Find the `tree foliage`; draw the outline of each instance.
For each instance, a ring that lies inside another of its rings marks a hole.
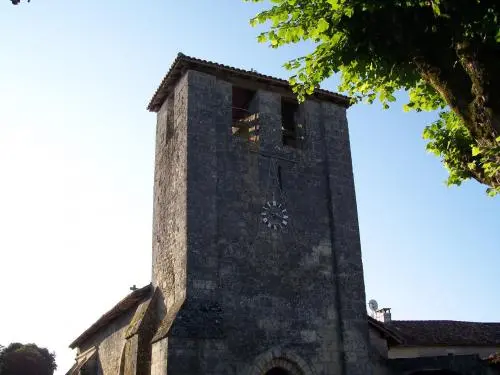
[[[394,101],[397,90],[405,90],[408,94],[408,102],[403,106],[406,111],[440,111],[438,120],[425,128],[423,136],[428,140],[427,149],[441,158],[449,172],[448,185],[459,185],[464,180],[472,178],[487,186],[487,191],[491,196],[500,192],[500,2],[496,0],[271,0],[272,6],[256,15],[251,21],[251,25],[268,24],[269,28],[257,37],[260,42],[269,43],[272,48],[308,40],[314,42],[313,53],[288,61],[284,66],[295,73],[290,78],[291,85],[301,101],[325,79],[337,73],[341,74],[339,90],[351,96],[354,102],[364,101],[370,103],[378,99],[386,109]],[[265,0],[245,0],[259,2]]]
[[[55,354],[50,352],[45,348],[41,348],[33,344],[27,344],[13,343],[6,347],[0,346],[0,375],[20,375],[24,374],[37,375],[52,375],[57,368],[55,360]]]

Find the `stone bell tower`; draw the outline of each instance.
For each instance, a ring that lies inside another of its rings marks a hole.
[[[335,374],[364,375],[371,373],[368,355],[368,331],[361,254],[346,112],[348,98],[319,89],[304,103],[297,103],[286,81],[189,57],[179,54],[150,103],[149,110],[157,113],[154,196],[153,253],[153,285],[160,297],[157,310],[159,327],[152,339],[152,375],[231,375],[235,374],[254,375],[331,375]]]

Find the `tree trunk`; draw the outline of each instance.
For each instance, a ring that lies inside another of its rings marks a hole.
[[[449,106],[462,120],[479,147],[485,149],[491,149],[498,145],[496,138],[500,136],[500,69],[491,65],[500,62],[500,54],[497,59],[498,51],[476,50],[470,42],[461,42],[455,46],[456,56],[454,61],[450,61],[449,57],[444,53],[437,55],[433,52],[414,58],[413,61],[424,80],[430,84],[443,98]],[[482,168],[468,169],[468,164],[474,160],[471,154],[464,154],[460,162],[465,170],[469,170],[471,177],[486,185],[495,188],[500,187],[500,173],[489,177]],[[488,161],[500,166],[500,154],[491,156]]]

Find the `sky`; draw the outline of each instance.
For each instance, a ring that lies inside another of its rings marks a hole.
[[[145,108],[178,52],[287,79],[282,63],[309,51],[303,44],[276,50],[255,41],[259,30],[250,27],[248,21],[263,5],[234,0],[133,1],[129,0],[36,0],[13,7],[9,0],[0,1],[0,344],[33,342],[57,353],[58,374],[64,374],[73,363],[75,353],[68,348],[69,343],[129,292],[130,285],[145,286],[151,278],[151,237],[155,119]],[[392,307],[393,319],[445,319],[499,322],[500,301],[494,297],[499,282],[500,244],[500,199],[486,197],[485,187],[471,181],[458,188],[445,187],[446,172],[438,158],[427,153],[421,135],[424,125],[435,120],[435,114],[403,113],[401,100],[385,112],[380,105],[355,105],[348,112],[367,297],[377,299],[380,307]],[[335,79],[330,79],[321,87],[335,91]]]

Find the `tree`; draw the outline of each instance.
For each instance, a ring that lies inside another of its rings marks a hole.
[[[24,345],[19,343],[13,343],[6,347],[0,346],[0,375],[22,375],[26,374],[35,375],[52,375],[57,368],[55,360],[55,353],[51,353],[45,348],[41,348],[33,344],[28,344]]]
[[[487,186],[488,195],[500,194],[500,1],[496,0],[271,0],[274,6],[257,14],[251,21],[252,26],[269,23],[269,28],[258,36],[258,41],[269,43],[272,48],[308,40],[313,42],[314,50],[310,54],[288,61],[284,67],[294,72],[289,80],[300,101],[313,92],[320,82],[336,73],[340,74],[339,90],[351,96],[354,102],[364,101],[372,104],[377,98],[386,108],[396,100],[394,94],[401,89],[408,93],[408,101],[404,106],[405,110],[428,111],[439,110],[439,118],[424,129],[423,137],[428,140],[427,149],[441,158],[449,173],[447,184],[460,185],[462,181],[472,178]],[[264,0],[244,0],[258,2]]]

